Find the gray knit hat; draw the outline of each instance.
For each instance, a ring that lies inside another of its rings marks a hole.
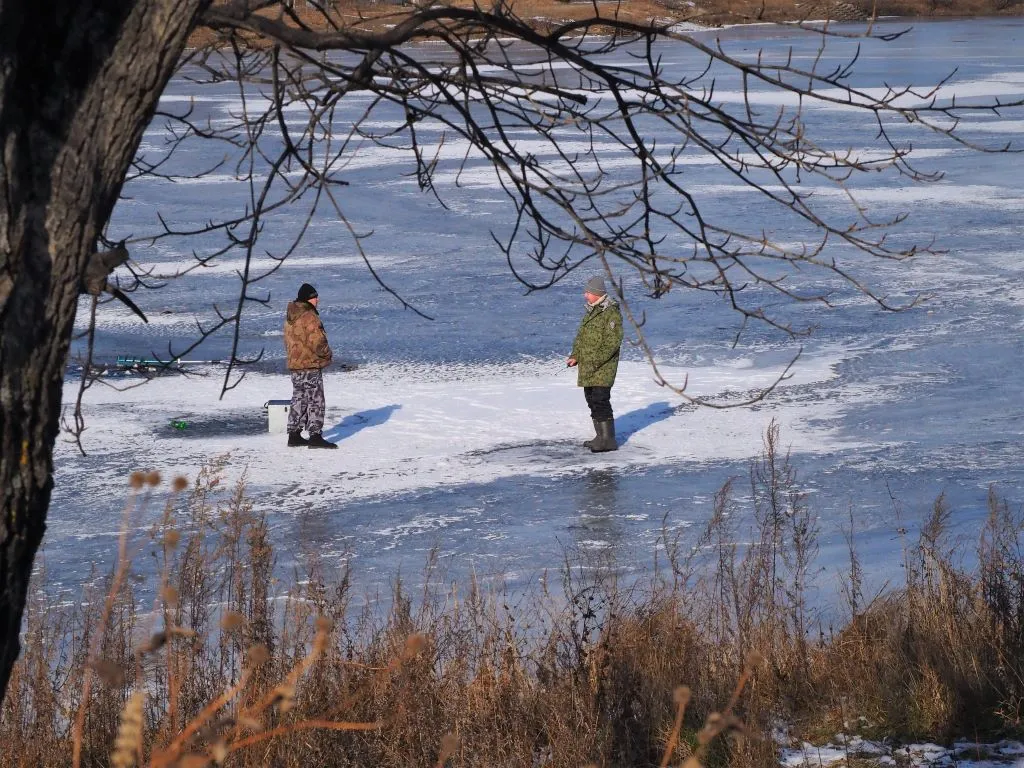
[[[602,296],[607,295],[607,291],[603,277],[599,276],[594,276],[587,281],[585,288],[586,292],[596,296]]]

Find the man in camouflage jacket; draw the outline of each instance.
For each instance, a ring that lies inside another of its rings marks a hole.
[[[332,353],[317,308],[319,299],[316,290],[311,285],[304,283],[300,288],[296,299],[287,306],[284,336],[288,367],[291,373],[293,391],[288,421],[288,447],[306,446],[313,448],[337,448],[336,444],[326,441],[322,435],[325,413],[325,399],[323,386],[322,369],[332,362]],[[302,429],[308,430],[310,436],[308,440],[302,437]]]
[[[610,401],[610,394],[616,376],[623,333],[621,310],[608,294],[602,277],[594,277],[587,282],[584,294],[588,307],[577,332],[567,364],[578,369],[578,386],[583,387],[586,400],[590,408],[596,435],[593,439],[585,442],[584,446],[594,452],[617,451],[613,413]]]

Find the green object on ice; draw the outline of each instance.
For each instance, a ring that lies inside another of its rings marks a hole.
[[[183,430],[187,428],[188,424],[185,420],[181,419],[175,419],[171,421],[171,426],[179,430]]]

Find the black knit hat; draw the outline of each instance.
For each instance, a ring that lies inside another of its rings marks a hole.
[[[311,285],[307,283],[303,283],[298,291],[297,298],[298,301],[309,301],[310,299],[317,298],[318,294],[315,288]]]

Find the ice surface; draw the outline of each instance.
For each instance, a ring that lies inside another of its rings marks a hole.
[[[46,543],[50,572],[72,585],[111,558],[127,472],[142,467],[193,474],[205,459],[229,452],[229,475],[243,474],[269,520],[284,565],[312,546],[329,559],[354,561],[357,577],[372,586],[417,569],[435,546],[458,573],[502,573],[521,583],[558,564],[566,547],[602,554],[635,572],[649,569],[663,526],[686,535],[709,516],[714,493],[727,478],[744,478],[770,420],[776,419],[822,522],[825,596],[842,561],[840,528],[853,508],[866,566],[879,583],[892,575],[897,528],[912,526],[942,491],[965,532],[983,516],[990,483],[1017,505],[1024,500],[1023,346],[1022,156],[974,153],[917,126],[892,124],[924,170],[946,173],[935,185],[873,173],[850,186],[874,218],[910,213],[893,237],[906,242],[937,242],[946,252],[905,263],[853,260],[851,271],[892,301],[926,295],[925,304],[897,315],[811,271],[791,276],[794,289],[836,290],[832,305],[767,303],[785,321],[815,329],[797,341],[754,326],[733,349],[738,319],[718,297],[675,291],[659,302],[643,297],[635,277],[623,271],[624,285],[666,376],[697,396],[734,399],[766,385],[802,346],[793,377],[757,406],[720,411],[694,408],[657,385],[639,350],[627,343],[613,399],[623,450],[598,457],[577,447],[590,428],[583,397],[562,363],[582,309],[580,287],[589,265],[547,291],[526,293],[489,236],[508,232],[512,212],[487,164],[474,158],[462,169],[463,146],[424,125],[426,141],[442,147],[436,180],[447,209],[401,174],[413,170],[410,153],[361,142],[348,157],[339,201],[358,232],[374,232],[360,243],[385,280],[434,321],[404,311],[370,276],[350,237],[328,212],[315,215],[300,251],[260,285],[270,304],[247,308],[240,341],[242,352],[266,356],[241,386],[220,400],[218,366],[203,368],[197,377],[163,377],[129,392],[97,386],[86,392],[86,458],[65,442],[56,450],[56,484]],[[1024,97],[1024,26],[1014,19],[921,23],[893,44],[864,45],[851,83],[872,94],[888,83],[933,84],[959,66],[942,97]],[[340,440],[340,451],[286,450],[282,437],[266,435],[261,405],[290,395],[280,338],[285,304],[305,280],[319,288],[325,325],[338,357],[360,367],[327,375],[328,436]],[[134,298],[152,320],[147,327],[114,303],[98,309],[97,359],[168,353],[193,339],[196,320],[208,322],[237,299],[238,251]],[[245,206],[249,189],[227,167],[196,183],[131,182],[107,236],[137,238],[159,231],[156,212],[183,229]],[[698,152],[679,157],[684,181],[705,214],[792,246],[811,235]],[[819,40],[798,30],[760,27],[691,34],[747,59],[757,54],[813,63]],[[830,106],[807,116],[823,145],[869,160],[879,157],[872,123]],[[240,109],[236,90],[175,81],[164,98],[167,110],[194,105],[194,119],[226,120]],[[168,278],[194,267],[190,249],[214,248],[220,241],[200,238],[135,245],[134,259]],[[302,210],[270,215],[253,267],[266,271],[289,242]],[[1021,131],[1018,117],[977,114],[962,126],[968,136],[995,146]],[[849,220],[849,202],[820,178],[803,180],[826,215]],[[666,47],[662,65],[681,74],[700,70],[703,57],[681,43]],[[627,148],[601,146],[601,165],[618,175],[636,168]],[[210,167],[222,157],[220,146],[180,158],[181,172]],[[739,80],[716,70],[715,102],[736,104]],[[769,115],[795,101],[759,85],[753,100]],[[231,338],[220,333],[189,356],[222,360]],[[396,110],[375,115],[366,127],[386,131],[402,119]],[[359,115],[369,102],[355,95],[339,121]],[[161,152],[161,127],[146,131],[146,151]],[[855,40],[828,43],[835,57],[852,52]],[[522,146],[546,153],[543,142],[516,134]],[[527,263],[513,262],[525,277],[544,278]],[[64,404],[75,400],[75,381],[68,379]],[[172,418],[189,422],[185,431],[170,427]],[[667,249],[690,245],[670,237]],[[850,255],[834,243],[827,254]],[[907,25],[883,21],[887,32]]]

